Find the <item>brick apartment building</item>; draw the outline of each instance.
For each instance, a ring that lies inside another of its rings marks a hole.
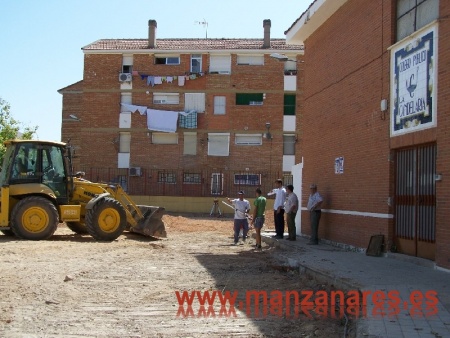
[[[311,182],[317,183],[319,190],[325,197],[319,234],[321,238],[366,248],[372,235],[383,234],[387,250],[393,250],[410,255],[435,260],[437,267],[450,269],[450,120],[448,112],[450,108],[450,2],[441,0],[315,0],[310,6],[285,32],[287,43],[305,45],[305,63],[301,121],[298,126],[300,148],[296,158],[302,159],[303,186],[307,188]],[[302,233],[309,233],[308,213],[303,207],[302,216]],[[306,205],[309,191],[303,189],[302,204]]]
[[[285,175],[289,178],[292,166],[297,162],[298,119],[300,103],[296,96],[301,92],[303,46],[293,44],[287,45],[285,39],[271,39],[270,34],[271,20],[264,20],[260,39],[157,39],[157,21],[151,19],[148,24],[148,39],[109,39],[96,41],[82,48],[84,55],[84,73],[81,81],[59,90],[63,97],[62,122],[62,141],[70,140],[76,151],[75,170],[85,170],[87,178],[97,181],[119,181],[131,194],[185,196],[234,196],[237,190],[243,189],[253,197],[255,187],[260,186],[270,190],[276,177]],[[279,52],[289,57],[289,61],[281,62],[270,55]]]

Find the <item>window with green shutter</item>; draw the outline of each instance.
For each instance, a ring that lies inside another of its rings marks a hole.
[[[237,93],[236,96],[236,105],[262,105],[263,103],[263,94],[261,93]]]
[[[285,94],[284,97],[284,115],[296,116],[295,115],[296,94]]]

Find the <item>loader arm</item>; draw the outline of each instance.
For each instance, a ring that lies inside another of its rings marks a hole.
[[[130,227],[135,227],[138,223],[138,222],[144,218],[144,215],[140,209],[131,198],[123,189],[119,184],[113,188],[106,189],[109,193],[113,195],[115,199],[119,201],[125,209],[127,217],[127,222]]]
[[[167,237],[167,235],[162,217],[164,214],[165,208],[161,207],[141,205],[137,205],[127,193],[123,189],[120,185],[115,186],[108,186],[106,189],[114,198],[120,202],[125,209],[129,231],[141,234],[146,236],[163,237]]]

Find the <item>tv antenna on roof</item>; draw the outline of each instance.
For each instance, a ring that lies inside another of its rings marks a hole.
[[[195,21],[195,25],[196,24],[202,25],[205,28],[206,32],[206,40],[207,38],[207,31],[208,23],[204,18],[203,21]]]

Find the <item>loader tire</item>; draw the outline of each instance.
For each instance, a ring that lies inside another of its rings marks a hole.
[[[119,201],[107,197],[97,202],[92,209],[87,210],[85,218],[88,233],[95,239],[101,241],[112,241],[118,238],[123,232],[127,226],[126,213]]]
[[[30,240],[42,240],[50,238],[56,230],[59,223],[59,218],[57,210],[54,204],[45,198],[36,196],[30,196],[19,201],[12,210],[11,219],[11,230],[19,238]]]
[[[80,222],[66,222],[67,227],[74,232],[78,234],[88,234],[88,232],[87,228],[85,224]]]

